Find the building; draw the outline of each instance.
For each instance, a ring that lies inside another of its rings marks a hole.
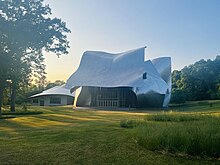
[[[64,85],[60,86],[57,86],[44,91],[41,93],[31,96],[30,98],[32,105],[45,106],[50,106],[67,105],[72,105],[74,100],[74,93],[71,94],[69,89],[64,88]]]
[[[74,104],[75,106],[104,107],[127,107],[131,108],[142,107],[167,107],[169,103],[171,95],[171,57],[163,57],[151,60],[145,60],[145,47],[141,48],[117,54],[113,54],[99,51],[87,51],[83,54],[80,65],[76,72],[71,75],[66,84],[66,88],[76,92]]]

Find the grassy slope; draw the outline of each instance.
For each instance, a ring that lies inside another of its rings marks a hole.
[[[119,125],[120,121],[124,119],[140,119],[144,118],[144,113],[138,113],[118,112],[82,110],[74,111],[67,107],[31,107],[33,110],[45,112],[42,114],[26,116],[20,116],[16,118],[0,120],[0,164],[203,164],[220,163],[220,161],[191,159],[186,159],[179,157],[175,157],[164,155],[149,151],[138,145],[132,138],[133,130],[121,128]],[[207,113],[220,112],[220,104],[216,103],[211,107],[204,105],[189,107],[183,109],[179,108],[172,110],[182,110],[186,111],[191,110],[199,111],[199,109]]]

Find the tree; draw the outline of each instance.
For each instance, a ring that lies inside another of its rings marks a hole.
[[[50,82],[47,84],[45,89],[48,89],[56,86],[60,86],[64,84],[65,84],[65,82],[61,80],[57,80],[54,82]]]
[[[179,96],[179,90],[180,90],[185,93],[186,97],[186,100],[191,100],[189,101],[197,100],[218,99],[220,99],[218,89],[219,91],[220,77],[220,57],[216,55],[216,59],[212,60],[205,60],[201,59],[201,60],[196,62],[193,64],[183,68],[182,70],[178,71],[173,71],[172,76],[172,80],[173,84],[172,86],[174,95],[176,91]]]
[[[179,89],[174,89],[172,90],[171,101],[173,103],[177,103],[178,104],[185,103],[186,99],[186,95],[183,90]]]
[[[0,42],[0,114],[1,116],[1,112],[3,100],[3,95],[4,89],[6,86],[6,82],[9,77],[9,71],[11,64],[12,58],[8,54],[7,55],[8,51],[6,44],[3,42]],[[1,37],[0,40],[1,41]]]
[[[44,51],[51,52],[55,53],[58,56],[62,54],[68,54],[69,43],[67,39],[66,33],[69,33],[70,31],[66,26],[66,24],[57,18],[51,18],[51,10],[49,6],[43,4],[43,0],[0,0],[0,20],[2,20],[3,24],[0,24],[0,35],[2,43],[6,43],[8,50],[7,55],[11,57],[12,59],[9,75],[12,82],[11,109],[13,112],[15,109],[15,101],[16,91],[20,84],[21,83],[27,83],[33,73],[39,77],[44,76],[45,72],[45,68],[43,54]],[[26,82],[23,80],[27,80]]]

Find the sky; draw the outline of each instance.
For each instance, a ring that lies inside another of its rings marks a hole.
[[[52,10],[52,17],[57,17],[65,21],[67,26],[72,31],[68,36],[70,44],[69,54],[60,56],[60,58],[51,53],[45,53],[45,63],[47,66],[47,77],[49,81],[62,80],[66,81],[73,72],[78,68],[83,52],[88,50],[103,51],[114,53],[118,53],[146,46],[145,54],[147,59],[151,59],[163,56],[169,56],[172,60],[172,70],[179,70],[188,65],[192,64],[201,59],[213,59],[220,54],[220,0],[45,0],[44,4],[49,4]]]

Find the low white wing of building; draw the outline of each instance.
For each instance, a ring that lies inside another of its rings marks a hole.
[[[32,104],[37,105],[47,106],[56,105],[62,105],[73,104],[73,98],[75,97],[75,93],[70,93],[70,90],[65,88],[65,85],[61,85],[63,86],[56,86],[52,88],[46,90],[38,94],[31,96],[30,99],[32,100]]]

